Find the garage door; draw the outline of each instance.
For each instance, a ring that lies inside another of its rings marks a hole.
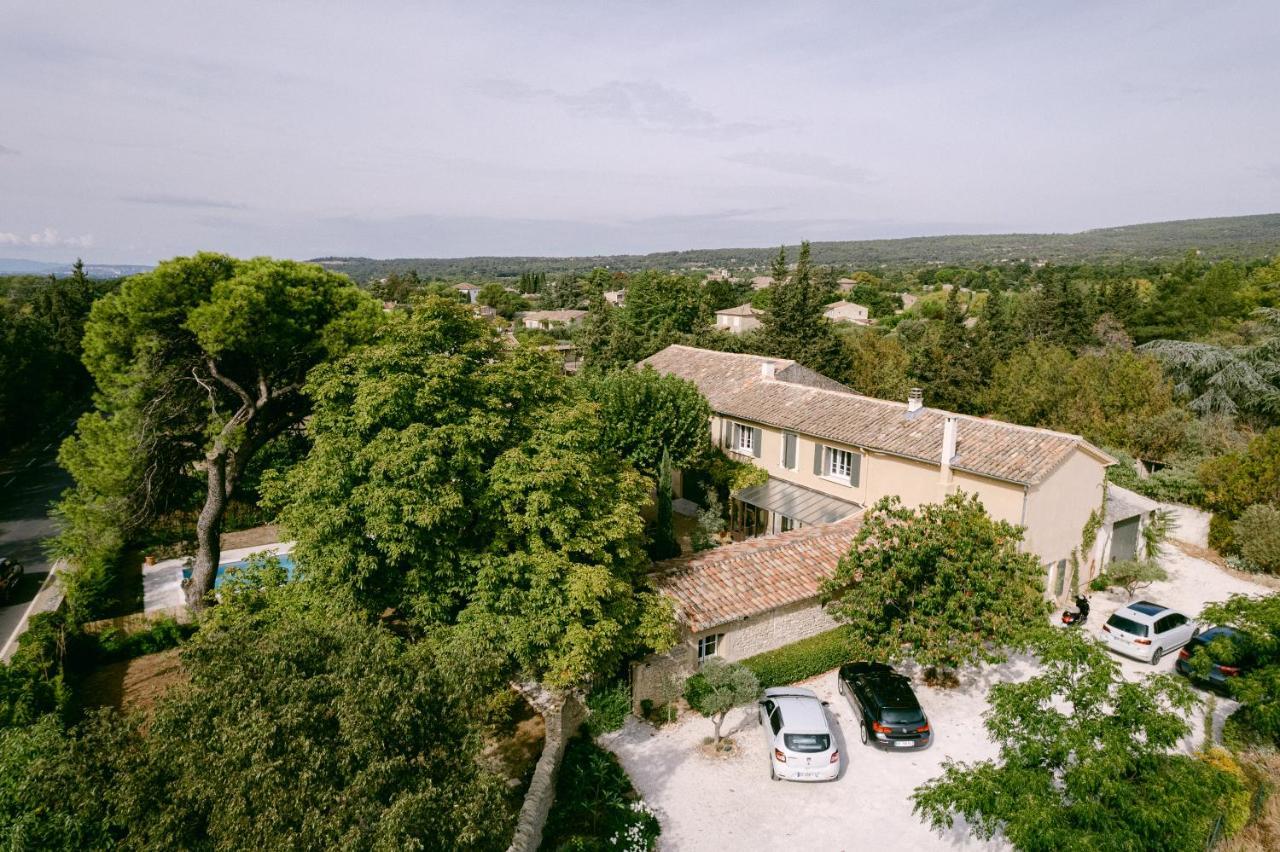
[[[1141,516],[1136,516],[1114,523],[1110,555],[1111,561],[1133,560],[1137,557],[1138,538]]]

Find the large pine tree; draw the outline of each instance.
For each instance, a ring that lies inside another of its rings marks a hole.
[[[831,377],[841,379],[848,374],[851,364],[850,354],[832,324],[824,315],[827,293],[814,281],[809,242],[801,243],[796,269],[785,276],[786,262],[785,249],[781,249],[774,265],[774,279],[769,306],[762,318],[765,346],[770,355],[791,359]]]

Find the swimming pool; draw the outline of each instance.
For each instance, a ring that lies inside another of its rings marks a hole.
[[[224,578],[224,574],[227,569],[241,569],[247,567],[249,563],[248,559],[220,564],[217,569],[214,585],[215,590],[221,584]],[[295,573],[295,562],[290,554],[276,556],[277,561],[286,571],[288,579],[292,580]],[[183,580],[190,579],[192,572],[192,568],[183,566],[182,573]]]

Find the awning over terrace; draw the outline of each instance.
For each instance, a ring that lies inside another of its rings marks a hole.
[[[770,477],[764,484],[739,490],[731,495],[734,499],[749,505],[793,520],[803,525],[813,525],[830,523],[844,518],[862,509],[857,503],[841,500],[810,489]]]

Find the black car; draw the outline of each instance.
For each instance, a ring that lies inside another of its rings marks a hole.
[[[1249,654],[1243,643],[1244,635],[1231,627],[1217,626],[1203,632],[1190,640],[1180,652],[1175,664],[1176,671],[1196,684],[1224,693],[1228,692],[1230,680],[1249,668],[1251,662]],[[1197,671],[1200,667],[1192,664],[1192,657],[1198,649],[1206,648],[1212,644],[1212,648],[1205,653],[1212,654],[1208,669]]]
[[[23,566],[14,560],[0,557],[0,601],[7,602],[10,598],[20,583],[24,572]]]
[[[920,749],[928,746],[932,738],[931,726],[911,687],[909,680],[886,664],[870,662],[857,662],[843,665],[838,672],[838,690],[846,696],[859,720],[860,738],[863,744],[871,743],[882,749]]]

